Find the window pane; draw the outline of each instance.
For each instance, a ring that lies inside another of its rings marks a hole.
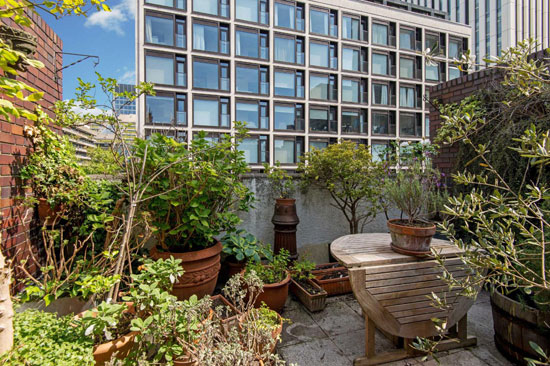
[[[460,56],[460,50],[459,52],[460,48],[461,50],[460,43],[456,41],[450,41],[449,44],[449,58],[451,58],[458,59]]]
[[[322,76],[310,75],[310,98],[328,100],[328,76]]]
[[[373,62],[372,69],[373,74],[387,75],[388,73],[388,56],[386,55],[378,54],[374,53],[373,52],[372,57]]]
[[[388,104],[388,85],[382,84],[373,84],[373,104],[389,105]]]
[[[449,80],[452,80],[461,77],[461,73],[460,70],[456,67],[449,67]]]
[[[197,88],[214,89],[219,89],[219,85],[218,64],[198,61],[193,61],[193,87]]]
[[[293,5],[284,4],[275,2],[275,25],[281,27],[293,29],[295,28],[295,9]]]
[[[309,145],[310,149],[310,151],[314,149],[321,150],[327,147],[328,146],[328,142],[324,141],[310,141]]]
[[[372,115],[372,130],[373,134],[388,135],[395,135],[395,123],[390,121],[389,115],[386,113],[374,112]]]
[[[400,58],[400,77],[405,78],[414,78],[414,73],[415,61],[411,59],[404,58]]]
[[[329,67],[329,45],[325,44],[310,43],[310,64],[313,66],[325,67]]]
[[[259,43],[259,34],[256,32],[247,32],[238,30],[236,33],[236,55],[241,56],[255,58],[259,58],[259,51],[258,47]]]
[[[236,0],[236,18],[239,19],[254,22],[258,22],[258,0]]]
[[[324,109],[319,110],[317,109],[310,109],[310,131],[328,132],[328,110]]]
[[[322,34],[327,35],[329,34],[328,30],[329,18],[328,13],[311,9],[310,12],[310,31],[314,33]]]
[[[172,124],[174,120],[174,100],[172,97],[156,96],[146,96],[147,118],[147,124]]]
[[[173,59],[169,58],[153,56],[146,56],[146,81],[154,83],[163,84],[174,85],[174,72]]]
[[[426,67],[426,79],[428,80],[439,81],[439,66],[438,64],[434,65],[427,64]]]
[[[251,164],[255,164],[259,163],[258,150],[258,146],[259,140],[255,138],[245,138],[239,146],[239,150],[244,152],[244,157],[247,163]]]
[[[431,52],[438,52],[439,50],[439,37],[435,35],[426,34],[425,46],[426,50],[429,49],[430,49]]]
[[[201,24],[193,24],[193,49],[200,50],[212,52],[218,52],[218,26],[213,26]]]
[[[146,16],[146,25],[145,29],[146,35],[146,42],[151,43],[170,46],[173,46],[173,42],[174,38],[173,34],[174,30],[173,21],[170,19],[162,18],[151,16]]]
[[[360,121],[359,112],[342,111],[342,132],[353,133],[362,133],[362,127]]]
[[[401,29],[400,32],[400,48],[405,49],[414,50],[415,48],[415,33],[413,30]]]
[[[258,103],[251,103],[237,102],[236,105],[236,117],[237,121],[247,122],[247,128],[259,128],[259,124],[258,117],[259,119]]]
[[[401,107],[415,108],[415,90],[414,88],[406,87],[400,87],[400,99],[399,103]]]
[[[343,47],[342,68],[345,70],[359,71],[359,51],[354,49],[344,48]]]
[[[275,151],[275,161],[280,161],[278,162],[283,163],[291,164],[295,163],[295,142],[292,140],[281,140],[275,139],[274,143]]]
[[[285,62],[295,63],[295,43],[294,39],[285,38],[281,38],[275,37],[275,60]]]
[[[389,146],[385,144],[381,144],[373,143],[371,147],[372,160],[376,162],[385,161],[386,159],[386,154],[387,156],[386,150]]]
[[[215,15],[218,15],[218,0],[193,0],[193,11],[203,13]]]
[[[279,72],[275,72],[275,95],[284,96],[291,96],[291,97],[295,96],[295,74],[293,73]]]
[[[257,94],[259,93],[259,72],[258,68],[252,68],[237,66],[236,71],[236,77],[237,83],[236,88],[237,92],[245,92]]]
[[[405,114],[400,114],[400,135],[407,136],[415,136],[415,115]]]
[[[342,101],[345,102],[359,103],[359,83],[358,81],[342,79]]]
[[[295,130],[295,108],[292,106],[286,106],[276,105],[274,110],[275,124],[275,129],[284,130]]]
[[[343,16],[345,17],[341,18],[343,19],[342,28],[343,38],[358,40],[359,40],[359,26],[360,24],[358,19]]]
[[[426,115],[425,120],[425,136],[428,137],[430,136],[430,120],[428,115]]]
[[[194,125],[219,127],[219,112],[218,101],[216,100],[194,99],[193,104],[194,104],[193,115],[193,123]]]
[[[384,45],[388,45],[388,27],[389,26],[380,24],[374,23],[372,25],[372,38],[373,36],[372,42],[376,44]]]

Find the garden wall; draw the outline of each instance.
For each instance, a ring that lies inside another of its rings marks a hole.
[[[332,200],[328,192],[315,188],[310,188],[307,193],[297,192],[295,196],[297,200],[297,210],[300,221],[297,230],[297,244],[299,253],[307,252],[311,259],[317,262],[324,262],[328,260],[328,244],[340,236],[349,234],[349,225],[340,210],[331,206]],[[245,184],[254,192],[256,199],[255,208],[241,216],[243,220],[243,228],[250,232],[266,243],[272,244],[274,240],[273,225],[271,221],[273,214],[275,201],[271,189],[271,184],[264,174],[253,173],[245,176]],[[365,232],[388,232],[385,215],[382,213],[371,223],[365,226]]]
[[[30,221],[33,215],[31,211],[27,216],[25,208],[16,204],[16,197],[25,194],[21,182],[18,178],[19,169],[27,154],[29,146],[28,140],[23,137],[23,130],[24,126],[33,122],[23,119],[7,121],[4,117],[0,117],[0,186],[1,192],[0,211],[3,216],[2,221],[2,250],[11,258],[23,259],[29,243],[28,238],[32,236]],[[26,27],[24,30],[36,36],[38,41],[38,46],[34,58],[42,62],[46,66],[41,69],[29,68],[28,72],[22,72],[17,76],[17,80],[22,81],[44,92],[44,98],[40,102],[43,109],[51,114],[50,109],[54,103],[62,98],[62,72],[57,73],[58,79],[55,78],[55,70],[62,68],[62,41],[45,22],[41,17],[31,12],[29,16],[35,24],[30,28]],[[23,29],[23,27],[15,25],[11,19],[1,18],[3,24]],[[17,103],[21,108],[35,109],[31,102]],[[27,221],[23,222],[24,217],[28,217]],[[38,225],[31,225],[36,229]]]

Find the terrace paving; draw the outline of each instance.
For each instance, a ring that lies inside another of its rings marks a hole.
[[[278,347],[279,354],[290,364],[295,364],[299,366],[351,366],[355,358],[364,355],[365,340],[364,325],[360,307],[352,294],[328,298],[325,310],[318,313],[311,313],[296,300],[290,297],[282,315],[291,320],[291,324],[285,324],[282,335],[282,343]],[[479,344],[475,347],[442,352],[437,355],[442,366],[507,366],[512,364],[499,353],[494,344],[491,308],[488,293],[482,292],[468,314],[468,327],[470,334],[477,336]],[[411,366],[415,365],[438,366],[434,360],[422,361],[422,357],[409,359],[385,364],[389,366]],[[394,348],[393,344],[381,334],[377,332],[376,352],[386,351]]]

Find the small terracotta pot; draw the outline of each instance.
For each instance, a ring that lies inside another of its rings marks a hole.
[[[238,262],[228,262],[230,261],[226,262],[228,270],[228,278],[230,278],[237,274],[241,273],[246,266],[246,261]]]
[[[198,365],[196,360],[193,360],[188,358],[186,359],[174,360],[173,363],[174,366],[194,366]]]
[[[282,310],[287,300],[289,287],[291,276],[287,272],[287,277],[282,281],[278,283],[272,284],[268,284],[264,285],[262,294],[261,292],[258,297],[255,303],[255,307],[260,307],[263,301],[271,309],[280,313]]]
[[[395,252],[402,254],[413,256],[418,256],[422,257],[430,254],[430,246],[432,238],[436,232],[436,226],[432,225],[427,227],[414,227],[399,224],[400,219],[387,220],[387,225],[391,235],[392,240],[391,247]]]
[[[196,295],[199,299],[207,295],[211,295],[214,291],[220,270],[221,266],[220,262],[221,258],[222,244],[218,241],[214,246],[200,250],[186,253],[166,252],[159,252],[156,247],[151,250],[150,254],[153,259],[167,259],[171,257],[182,260],[181,264],[185,272],[174,285],[172,293],[180,300],[184,300],[189,299],[192,295]]]

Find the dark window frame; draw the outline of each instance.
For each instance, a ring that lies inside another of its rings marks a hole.
[[[269,96],[270,87],[269,74],[270,74],[269,70],[269,66],[260,64],[249,63],[243,62],[235,62],[235,78],[234,76],[235,82],[235,93],[239,94],[254,95]],[[237,73],[237,67],[253,69],[255,68],[258,69],[258,93],[246,92],[241,91],[237,91],[237,84],[238,80]],[[262,93],[262,71],[267,71],[266,73],[267,77],[268,89],[267,93]]]
[[[194,65],[197,60],[200,62],[212,64],[218,64],[218,89],[212,89],[196,87],[195,88],[194,81],[195,72],[193,71],[192,89],[200,91],[217,91],[225,93],[229,93],[231,88],[230,89],[231,77],[231,64],[229,60],[207,58],[199,56],[193,56],[192,60],[193,66],[194,71]],[[228,73],[228,89],[226,90],[222,89],[222,64],[226,64],[227,69]]]
[[[220,96],[200,94],[193,94],[193,103],[197,100],[211,100],[209,101],[216,100],[218,103],[218,126],[200,125],[195,124],[195,117],[194,104],[193,105],[193,128],[197,127],[209,129],[209,128],[218,129],[224,129],[231,130],[231,104],[229,96]],[[229,116],[228,127],[223,126],[222,115],[223,117],[222,110],[222,103],[226,103],[228,111],[227,115]]]
[[[305,104],[301,103],[297,103],[281,102],[275,101],[273,104],[273,131],[281,132],[286,131],[305,132]],[[277,106],[283,106],[287,107],[292,106],[294,109],[295,121],[294,123],[295,129],[280,129],[276,128],[275,111]],[[298,118],[298,110],[301,109],[302,113],[302,118]]]
[[[145,20],[149,16],[160,18],[168,19],[172,20],[173,36],[173,45],[171,46],[157,43],[147,42],[147,36],[148,35],[144,34],[144,42],[147,45],[151,45],[171,48],[181,50],[187,50],[188,37],[187,32],[187,17],[182,15],[176,14],[168,14],[168,13],[152,11],[146,8],[145,13]],[[177,27],[178,23],[183,23],[184,35],[184,47],[177,47]],[[144,33],[146,32],[146,26],[144,26]]]
[[[258,22],[255,22],[243,19],[237,18],[236,13],[236,1],[235,4],[235,21],[252,25],[260,26],[269,27],[270,23],[269,1],[267,0],[256,0],[258,4]],[[267,18],[267,23],[264,23],[261,21],[262,17],[262,13],[261,6],[262,8],[262,3],[266,3],[267,5],[267,12],[266,10]]]
[[[258,104],[258,121],[260,127],[256,128],[247,126],[248,130],[259,131],[269,131],[271,123],[270,118],[270,104],[269,100],[244,98],[236,97],[235,100],[234,105],[235,117],[237,114],[237,103],[252,104]],[[262,129],[261,124],[262,114],[262,103],[265,104],[267,115],[264,117],[267,117],[267,127]]]
[[[387,56],[387,66],[388,74],[382,74],[374,73],[372,70],[371,75],[375,76],[375,75],[395,78],[397,76],[396,73],[396,56],[397,58],[396,52],[387,50],[380,50],[376,49],[378,50],[372,50],[370,54],[371,60],[371,65],[374,65],[373,58],[375,54],[379,55],[383,55]]]
[[[338,39],[339,37],[338,11],[339,10],[327,8],[315,5],[310,5],[309,10],[310,28],[307,32],[311,35],[325,37],[332,39]],[[328,34],[317,33],[312,31],[311,28],[312,24],[311,19],[311,11],[313,10],[318,12],[327,13],[328,15]],[[333,35],[332,29],[336,29],[336,35]],[[334,24],[331,24],[331,20],[335,20]]]
[[[173,61],[173,76],[174,84],[166,84],[154,83],[155,85],[172,87],[181,88],[187,89],[188,66],[187,55],[183,54],[169,53],[153,50],[146,50],[145,55],[145,80],[147,80],[147,56],[160,57],[174,60]],[[184,72],[185,76],[184,79],[185,85],[177,85],[178,67],[178,59],[184,59]]]
[[[191,11],[193,14],[197,14],[226,19],[229,19],[231,16],[231,8],[230,1],[226,0],[216,0],[218,8],[218,13],[217,15],[206,13],[199,12],[194,10],[194,2],[197,1],[205,1],[203,0],[191,0],[192,2],[191,7]],[[222,11],[222,6],[225,1],[228,7],[227,16],[223,16],[221,15]]]
[[[396,116],[395,111],[375,109],[370,110],[371,120],[371,131],[370,129],[371,136],[380,136],[397,137],[397,131]],[[374,114],[387,115],[387,125],[386,125],[388,133],[386,134],[374,133]],[[396,132],[393,134],[390,133],[391,129],[392,122],[393,122],[393,126]]]
[[[273,85],[274,91],[273,96],[275,97],[292,99],[303,100],[305,99],[305,78],[307,74],[305,70],[301,69],[297,69],[281,67],[274,67],[273,74]],[[275,94],[275,86],[276,74],[277,72],[284,73],[294,73],[294,96],[289,96],[279,95]],[[298,87],[301,87],[303,91],[303,96],[301,97],[297,96],[298,92]],[[298,85],[298,73],[301,73],[302,85]]]
[[[290,65],[304,66],[306,62],[305,61],[305,39],[303,36],[290,34],[279,33],[273,32],[273,52],[274,56],[273,59],[274,62],[283,64]],[[294,49],[294,55],[296,62],[293,63],[291,62],[276,60],[275,55],[275,42],[276,38],[281,38],[293,40],[294,42],[293,51]],[[298,41],[301,41],[302,51],[301,53],[305,63],[298,63],[298,54],[299,54],[297,49]]]
[[[364,108],[358,108],[342,107],[340,113],[340,122],[341,134],[350,135],[369,135],[368,109]],[[362,119],[363,119],[362,123],[364,132],[356,132],[354,131],[350,132],[344,131],[344,120],[343,116],[344,112],[353,113],[358,113],[359,119],[360,124]]]
[[[187,11],[187,0],[181,0],[183,3],[184,7],[182,8],[176,7],[175,4],[179,1],[177,0],[172,0],[173,5],[172,6],[168,6],[152,3],[151,3],[146,0],[144,2],[145,5],[155,6],[161,9],[175,9],[181,11]]]
[[[260,134],[250,134],[245,138],[248,139],[255,139],[258,141],[257,148],[258,157],[259,162],[257,163],[247,163],[250,165],[255,166],[259,166],[265,163],[269,163],[270,157],[270,135]],[[262,146],[261,142],[264,141],[265,143],[265,151],[266,159],[264,160],[261,159],[262,153]]]
[[[191,50],[194,52],[199,52],[212,55],[216,55],[224,57],[230,57],[231,40],[230,27],[229,23],[194,18],[191,25],[192,37],[192,46]],[[194,24],[198,24],[217,27],[218,35],[217,41],[218,43],[218,51],[216,52],[206,50],[194,49],[194,40],[195,36],[194,31]],[[226,27],[225,32],[227,33],[228,41],[228,52],[226,53],[221,52],[222,47],[222,37],[223,27]]]
[[[282,27],[274,23],[273,26],[274,30],[278,29],[285,30],[290,30],[301,33],[306,34],[305,23],[305,19],[306,15],[305,13],[306,9],[304,3],[298,1],[284,0],[273,0],[273,7],[274,13],[276,7],[276,3],[280,3],[286,5],[292,5],[294,8],[294,15],[295,17],[294,22],[295,28]],[[298,20],[301,20],[303,25],[303,29],[298,29]],[[303,18],[299,19],[298,16],[298,8],[302,11]],[[275,13],[273,18],[275,19]]]
[[[146,96],[145,101],[145,127],[155,126],[176,127],[186,127],[189,125],[188,120],[188,102],[187,93],[171,92],[163,91],[159,91],[153,96]],[[170,123],[148,123],[147,118],[147,97],[171,97],[173,100],[173,121]],[[183,98],[185,102],[184,105],[185,110],[184,110],[186,118],[185,119],[185,124],[181,125],[177,123],[178,105],[178,100]]]
[[[308,67],[316,68],[329,71],[334,70],[338,70],[338,57],[339,59],[338,48],[339,47],[338,43],[332,40],[325,40],[310,38],[309,42],[309,50]],[[328,67],[316,65],[311,65],[311,44],[313,43],[319,45],[326,45],[328,48]],[[336,64],[335,67],[331,67],[331,57],[335,57]],[[335,56],[331,56],[331,53],[334,51]]]
[[[424,135],[422,117],[422,113],[405,111],[400,111],[399,114],[400,123],[399,130],[399,137],[416,138],[420,138]],[[403,115],[408,116],[413,116],[414,118],[414,126],[415,134],[413,135],[402,134],[402,127],[401,123],[402,117]],[[420,125],[417,123],[420,122]]]
[[[317,101],[332,102],[338,102],[339,83],[338,78],[339,80],[339,74],[331,74],[333,73],[328,74],[320,72],[310,71],[309,74],[309,84],[310,88],[309,93],[309,100]],[[313,98],[311,95],[311,76],[318,76],[327,77],[327,88],[328,86],[327,93],[328,99],[323,99]],[[334,86],[331,91],[331,85]],[[333,83],[330,82],[332,77]]]
[[[338,134],[338,107],[335,105],[328,105],[310,104],[308,108],[308,117],[309,122],[308,126],[308,130],[310,134]],[[311,129],[311,110],[326,110],[328,118],[327,121],[327,131],[319,131]],[[334,118],[336,119],[331,119],[331,112],[335,111]]]
[[[250,60],[257,60],[267,62],[269,62],[269,47],[270,43],[269,36],[269,32],[264,29],[256,28],[252,28],[236,25],[234,30],[235,48],[235,58],[240,58]],[[237,48],[237,32],[240,31],[250,33],[258,33],[258,58],[251,57],[247,56],[238,55],[236,50]],[[267,36],[267,54],[268,52],[267,58],[262,58],[262,36]]]
[[[303,136],[298,136],[278,135],[274,135],[273,137],[274,147],[275,145],[275,141],[277,140],[294,141],[294,155],[295,161],[292,163],[286,163],[280,162],[281,166],[291,166],[295,165],[299,162],[299,158],[304,155],[305,149],[305,137]],[[300,138],[301,140],[301,151],[298,151],[297,142]],[[274,149],[274,161],[275,159],[275,147]]]

